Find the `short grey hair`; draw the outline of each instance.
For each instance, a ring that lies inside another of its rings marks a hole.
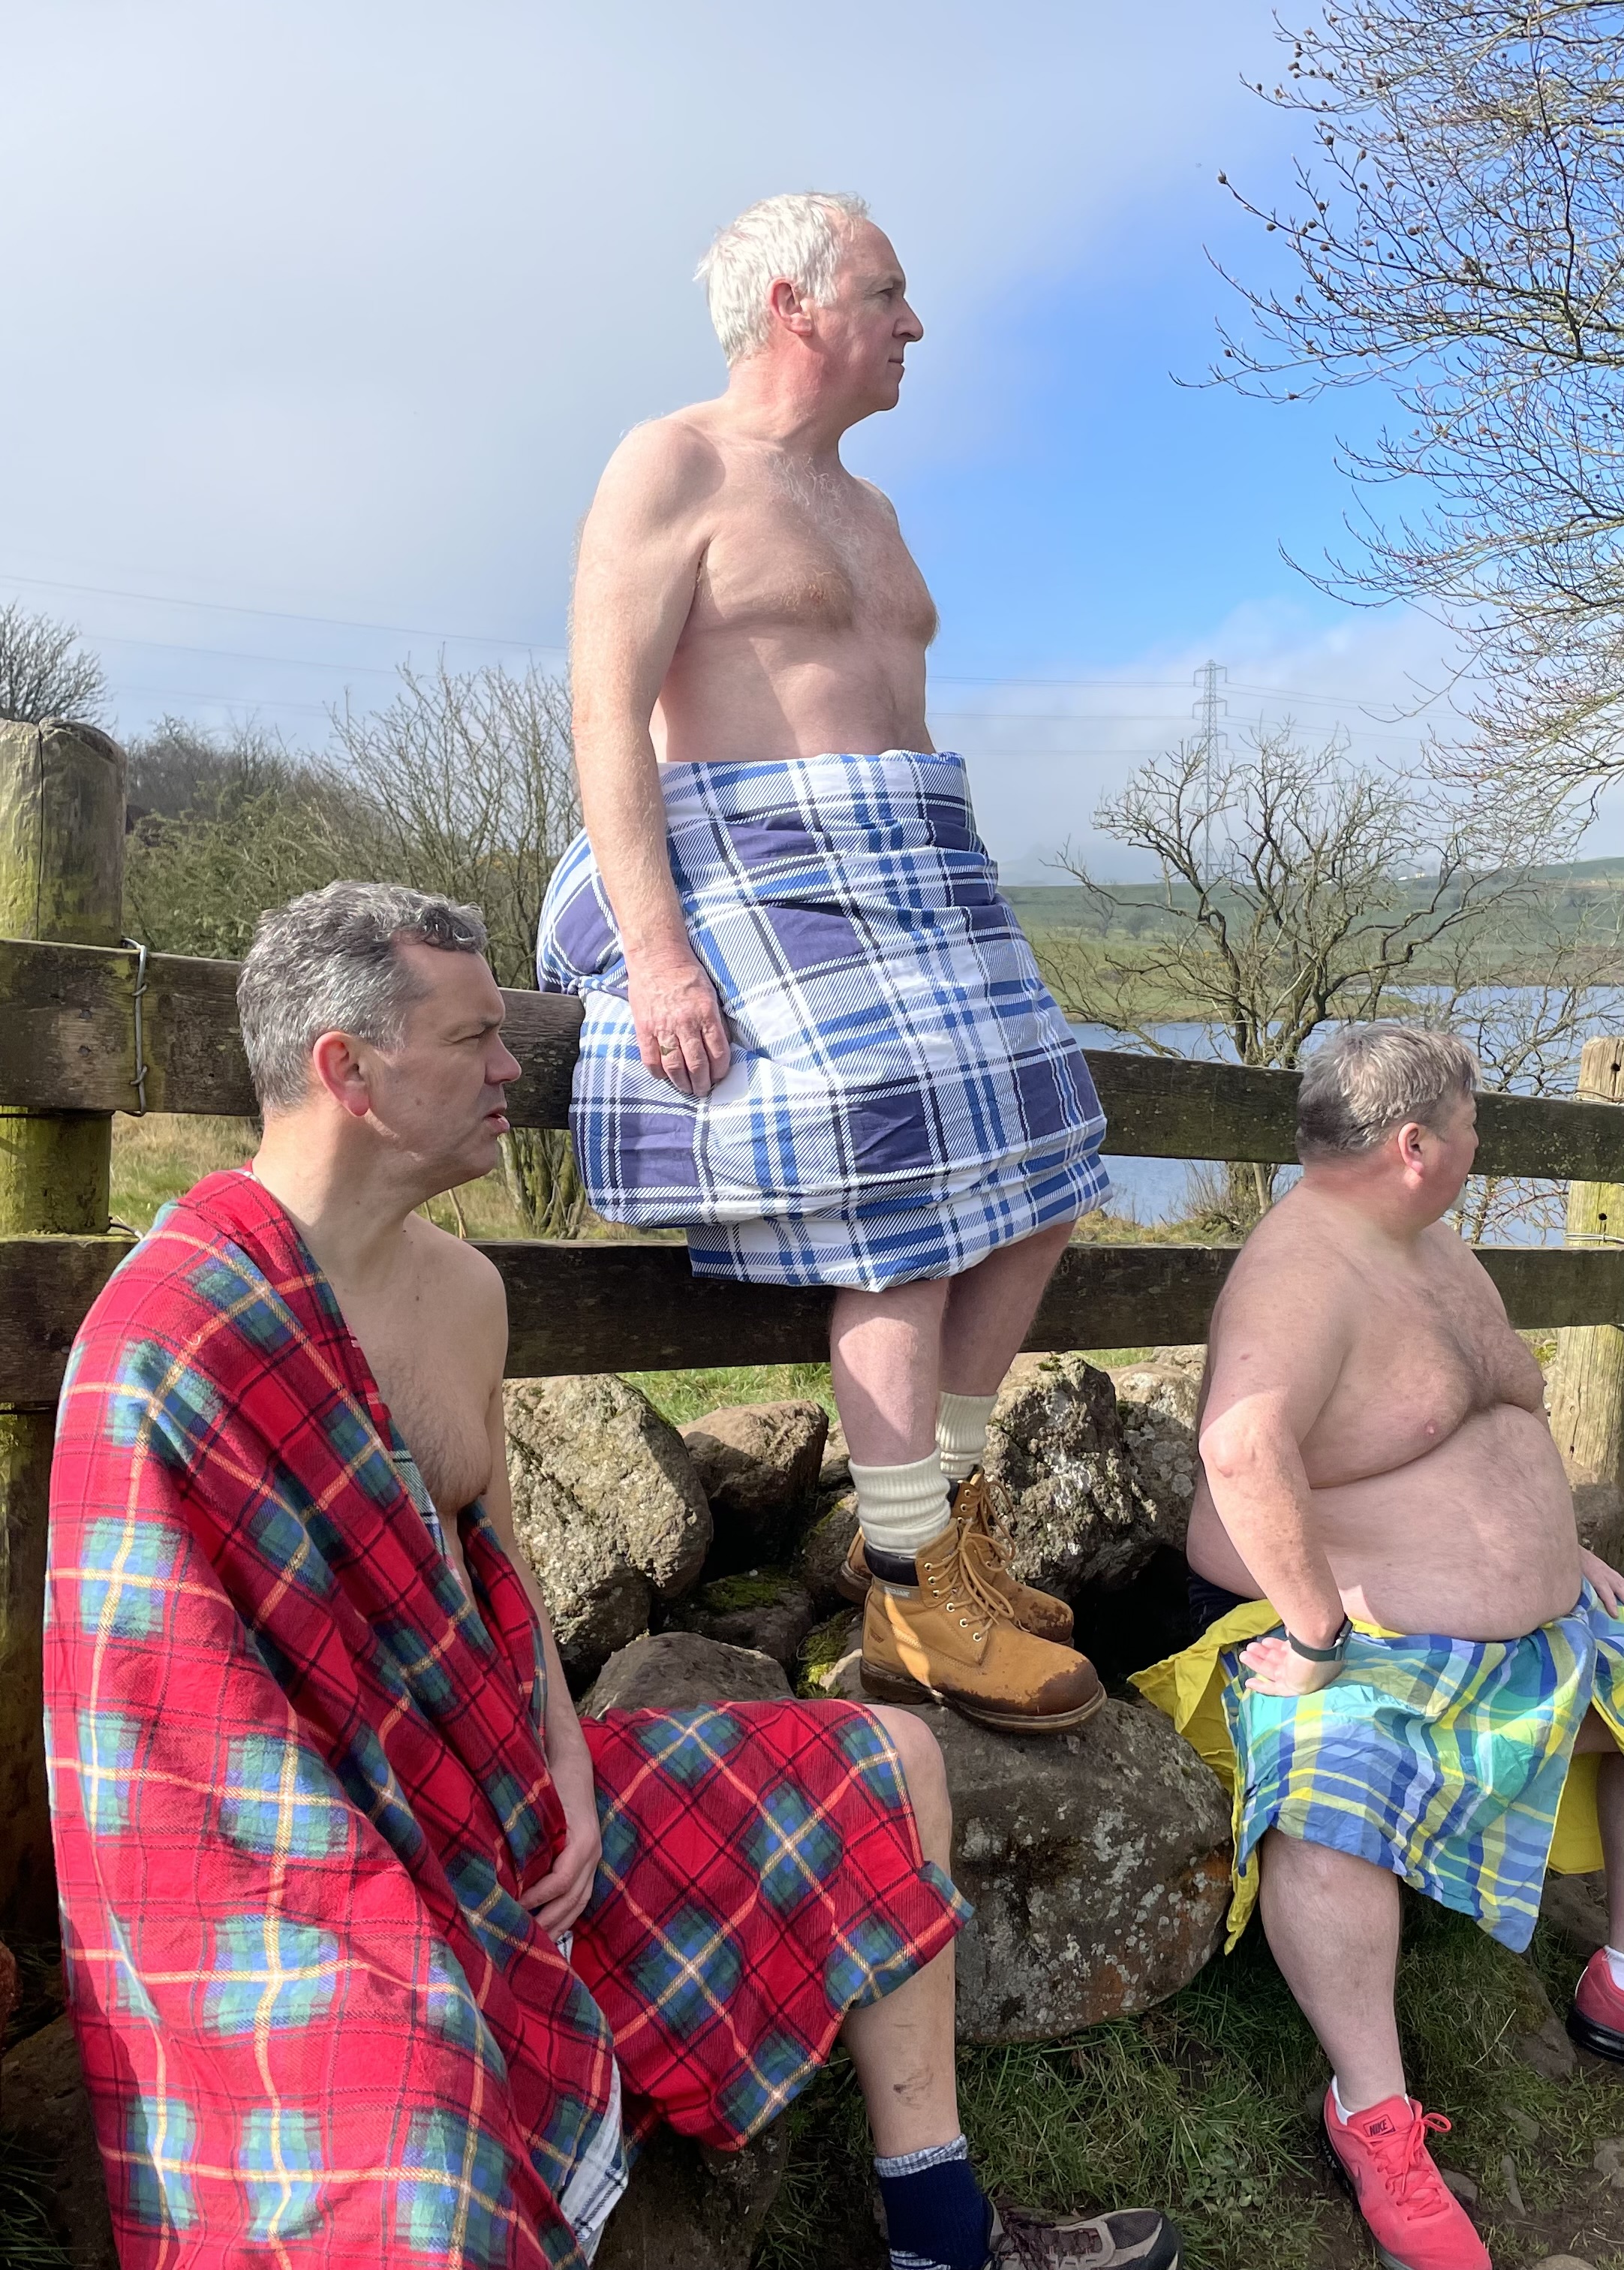
[[[424,990],[396,949],[403,938],[450,952],[485,954],[487,926],[478,909],[396,885],[340,880],[262,914],[238,981],[237,999],[242,1041],[262,1109],[296,1109],[310,1092],[310,1050],[322,1033],[336,1029],[383,1049],[400,1045],[407,1010]]]
[[[1296,1142],[1302,1161],[1368,1154],[1396,1128],[1411,1120],[1435,1130],[1450,1107],[1474,1093],[1479,1067],[1465,1043],[1444,1031],[1384,1021],[1345,1026],[1312,1055],[1304,1070],[1298,1096]]]
[[[695,280],[704,283],[712,322],[730,367],[763,346],[770,335],[769,297],[774,282],[782,278],[814,303],[827,303],[854,230],[871,212],[865,199],[850,193],[810,191],[779,195],[756,203],[719,232],[695,271]]]

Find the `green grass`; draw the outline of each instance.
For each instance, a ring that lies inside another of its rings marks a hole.
[[[1189,2270],[1242,2270],[1368,2259],[1346,2207],[1320,2171],[1316,2108],[1327,2079],[1324,2059],[1254,1925],[1233,1957],[1214,1959],[1190,1987],[1138,2020],[1116,2021],[1057,2044],[960,2052],[962,2118],[982,2178],[991,2192],[1054,2210],[1138,2202],[1168,2207],[1185,2230]],[[1533,1967],[1498,1947],[1468,1921],[1408,1897],[1398,1999],[1413,2089],[1456,2122],[1436,2156],[1479,2181],[1487,2238],[1500,2270],[1541,2259],[1559,2242],[1506,2216],[1500,2162],[1509,2152],[1531,2217],[1572,2204],[1562,2244],[1591,2200],[1588,2170],[1598,2139],[1624,2131],[1624,2082],[1584,2078],[1565,2085],[1544,2081],[1516,2057],[1514,2040],[1543,2015],[1535,1970],[1562,2009],[1580,1965],[1542,1930]],[[840,2059],[791,2109],[791,2167],[757,2256],[757,2270],[848,2270],[854,2229],[865,2233],[870,2179],[865,2123],[850,2066]],[[1599,2266],[1624,2238],[1624,2212],[1602,2205],[1602,2225],[1577,2251]],[[1538,2123],[1539,2137],[1527,2141],[1505,2119],[1509,2106]],[[849,2224],[831,2216],[834,2200],[858,2201]]]
[[[729,1406],[790,1399],[817,1401],[834,1417],[834,1408],[827,1363],[802,1363],[625,1373],[624,1377],[641,1391],[669,1421],[680,1428],[716,1409]]]
[[[44,2210],[45,2171],[23,2152],[11,2137],[0,2127],[0,2263],[7,2270],[72,2270],[71,2259],[52,2232]]]

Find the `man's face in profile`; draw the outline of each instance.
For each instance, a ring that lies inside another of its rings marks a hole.
[[[815,335],[832,375],[838,374],[863,405],[862,415],[894,407],[901,395],[905,347],[923,338],[923,326],[907,300],[905,276],[888,238],[871,222],[863,221],[852,231],[838,271],[831,300],[815,308]]]
[[[506,1086],[519,1076],[522,1068],[501,1038],[505,1005],[488,965],[479,954],[437,949],[413,940],[397,940],[395,950],[410,970],[419,993],[407,1008],[402,1042],[395,1050],[367,1050],[367,1059],[374,1119],[393,1146],[441,1176],[433,1186],[441,1190],[481,1176],[494,1168],[508,1124],[504,1108]]]

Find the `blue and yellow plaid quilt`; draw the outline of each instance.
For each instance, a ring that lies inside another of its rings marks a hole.
[[[1520,1951],[1531,1938],[1547,1866],[1585,1873],[1603,1865],[1595,1814],[1595,1755],[1573,1759],[1573,1743],[1591,1702],[1615,1733],[1624,1735],[1624,1621],[1607,1614],[1587,1583],[1573,1612],[1517,1640],[1483,1643],[1353,1628],[1342,1672],[1330,1686],[1305,1697],[1284,1698],[1245,1691],[1240,1649],[1281,1622],[1268,1601],[1247,1602],[1215,1621],[1193,1646],[1135,1675],[1133,1683],[1168,1716],[1233,1791],[1235,1860],[1227,1947],[1235,1945],[1253,1910],[1259,1881],[1258,1843],[1269,1828],[1374,1862],[1446,1907],[1472,1916],[1498,1941]]]

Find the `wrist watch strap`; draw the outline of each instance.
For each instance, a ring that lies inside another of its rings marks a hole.
[[[1289,1647],[1301,1657],[1316,1663],[1336,1662],[1342,1659],[1352,1628],[1350,1619],[1345,1614],[1342,1623],[1331,1645],[1324,1648],[1317,1648],[1309,1645],[1287,1630],[1286,1636]]]

